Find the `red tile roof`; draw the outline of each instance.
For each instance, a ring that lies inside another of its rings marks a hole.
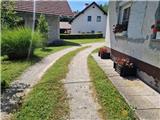
[[[36,0],[36,13],[42,13],[47,14],[60,15],[69,16],[73,16],[73,14],[67,1],[61,1],[45,0]],[[28,1],[18,0],[20,1],[16,1],[16,8],[15,6],[16,11],[32,12],[33,12],[33,0]]]

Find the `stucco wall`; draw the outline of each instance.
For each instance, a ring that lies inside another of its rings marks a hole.
[[[60,30],[59,25],[60,27],[59,22],[59,16],[54,16],[52,15],[48,16],[50,15],[46,15],[46,19],[48,23],[48,25],[49,29],[48,27],[49,31],[48,34],[49,40],[59,39],[59,34]]]
[[[144,7],[146,3],[147,2],[134,2],[131,8],[128,30],[128,36],[127,40],[121,39],[119,38],[115,39],[115,35],[113,33],[112,26],[116,24],[117,22],[117,16],[116,9],[115,5],[116,5],[114,1],[113,1],[109,3],[109,27],[108,31],[110,35],[109,39],[106,35],[106,40],[111,40],[111,45],[107,44],[112,48],[119,51],[132,56],[146,62],[151,64],[160,68],[160,42],[153,40],[150,39],[151,31],[151,25],[154,24],[155,19],[154,16],[157,6],[158,8],[158,3],[156,2],[148,2],[148,6],[146,10],[145,16],[145,20],[144,18],[144,12],[143,13],[141,16],[142,12],[137,12],[135,11],[145,11],[141,8],[146,8]],[[141,21],[143,20],[144,22]]]
[[[48,35],[48,39],[51,40],[58,39],[59,37],[59,16],[51,15],[45,15],[46,19],[48,23],[48,28],[49,30]],[[19,13],[19,15],[23,17],[25,21],[25,26],[31,28],[32,28],[33,20],[33,15],[30,13]],[[36,19],[39,19],[40,14],[37,14],[36,17]]]
[[[95,8],[91,8],[94,6],[92,5],[91,7],[87,9],[84,13],[77,17],[71,24],[71,34],[76,34],[80,32],[80,33],[85,32],[85,33],[90,32],[93,30],[96,32],[101,31],[102,31],[102,32],[105,37],[106,31],[106,22],[107,16],[105,15],[104,14],[98,7],[97,9],[97,5],[96,7],[94,4]],[[92,21],[90,22],[87,21],[87,17],[89,16],[92,16]],[[101,22],[97,22],[97,20],[96,22],[97,16],[101,16]]]
[[[160,68],[160,40],[151,40],[150,37],[152,31],[151,30],[151,24],[152,26],[155,22],[155,13],[158,6],[158,2],[156,1],[152,2],[140,1],[134,1],[131,6],[131,10],[129,19],[128,32],[128,37],[117,37],[115,38],[112,27],[113,25],[117,24],[118,14],[116,11],[116,1],[110,1],[109,4],[108,24],[107,25],[108,28],[107,31],[108,32],[106,38],[107,46],[113,49],[125,54],[133,57],[144,62],[154,66]],[[152,81],[155,79],[153,77],[148,75],[148,78],[146,73],[143,73],[143,71],[139,71],[138,73],[140,77],[148,82]]]

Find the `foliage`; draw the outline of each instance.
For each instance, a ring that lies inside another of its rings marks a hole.
[[[88,65],[90,73],[90,76],[93,83],[94,88],[96,92],[96,95],[98,99],[98,101],[101,105],[102,106],[102,110],[101,111],[104,119],[107,120],[135,120],[134,112],[129,106],[124,99],[117,90],[112,83],[107,77],[105,73],[103,71],[93,59],[91,56],[89,56],[88,61]]]
[[[1,86],[1,92],[3,92],[3,91],[7,86],[8,88],[8,83],[4,80],[0,80]]]
[[[104,42],[104,38],[99,38],[95,39],[70,39],[72,40],[66,39],[65,42],[71,42],[78,45],[79,44],[93,43],[98,42]]]
[[[98,38],[102,38],[103,36],[103,34],[102,34],[96,33],[98,34],[61,34],[60,37],[62,39],[84,39],[88,38],[89,39]]]
[[[38,24],[37,28],[39,32],[43,35],[43,48],[45,46],[48,39],[48,24],[46,20],[44,15],[42,14],[41,14],[39,19],[38,20]]]
[[[2,31],[2,39],[1,43],[2,55],[6,55],[10,58],[8,59],[19,59],[26,58],[28,54],[29,49],[31,49],[31,54],[32,56],[33,54],[33,52],[35,48],[40,46],[42,38],[41,34],[38,33],[40,32],[36,32],[32,33],[32,30],[28,28],[15,28],[17,29],[10,30],[6,30]],[[30,46],[31,42],[32,44],[31,48],[30,47]]]
[[[71,17],[65,16],[61,16],[60,19],[61,22],[68,22],[73,18]]]
[[[22,19],[16,15],[16,12],[14,8],[15,6],[15,2],[10,0],[6,1],[2,1],[1,4],[1,21],[2,29],[6,29],[7,28],[11,29],[17,26],[19,21]]]
[[[159,23],[156,27],[157,31],[160,31],[160,25]]]
[[[39,19],[38,20],[38,31],[43,34],[49,33],[48,32],[48,24],[46,20],[44,15],[42,14],[41,14]]]
[[[76,40],[65,40],[65,44],[64,46],[50,47],[46,47],[45,51],[40,48],[36,48],[34,52],[35,57],[33,57],[29,60],[9,60],[4,57],[0,57],[2,58],[1,63],[1,80],[3,80],[8,84],[9,84],[22,74],[26,68],[27,69],[30,66],[37,62],[38,61],[42,58],[50,54],[52,54],[63,49],[73,46],[75,46],[85,43],[99,42],[103,42],[105,40],[103,39],[82,39],[84,40],[78,39],[74,39]]]
[[[108,10],[108,4],[107,3],[103,5],[101,4],[100,6],[107,14]]]
[[[0,57],[2,58],[1,63],[1,86],[4,88],[9,85],[12,81],[16,80],[24,71],[26,69],[30,66],[34,64],[40,60],[44,57],[48,55],[56,52],[69,47],[71,46],[59,46],[61,47],[57,46],[59,47],[47,47],[47,49],[45,51],[39,48],[36,48],[34,52],[34,54],[35,56],[28,60],[24,59],[25,60],[9,60],[4,57]]]
[[[54,65],[49,68],[42,78],[38,84],[33,87],[33,89],[26,98],[23,104],[22,103],[22,108],[16,113],[14,114],[14,118],[17,120],[32,120],[30,119],[37,120],[63,120],[67,119],[69,112],[69,107],[67,99],[67,97],[63,84],[61,80],[65,78],[68,72],[68,66],[73,57],[80,51],[88,47],[82,47],[65,55],[58,60]]]

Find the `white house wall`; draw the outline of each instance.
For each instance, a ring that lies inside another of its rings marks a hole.
[[[84,13],[80,15],[75,19],[73,21],[71,24],[71,34],[84,33],[82,32],[88,33],[86,32],[91,32],[93,30],[96,32],[94,33],[101,31],[105,37],[106,31],[106,21],[107,17],[98,7],[94,5],[95,7],[96,8],[91,8],[94,6],[92,5],[91,7],[87,9]],[[101,22],[97,22],[97,20],[96,22],[97,16],[101,16]],[[91,22],[88,22],[87,19],[88,16],[92,16],[92,18]]]
[[[51,15],[46,15],[46,19],[48,23],[48,35],[49,39],[48,37],[49,40],[59,39],[60,31],[60,21],[59,23],[60,19],[59,21],[59,16]]]
[[[152,26],[155,22],[155,13],[158,6],[158,2],[156,1],[149,2],[143,1],[144,2],[137,1],[132,3],[130,16],[129,20],[128,33],[128,38],[126,38],[116,37],[116,40],[115,37],[115,36],[113,32],[113,28],[112,26],[117,24],[117,15],[118,13],[116,11],[116,1],[110,1],[109,4],[109,8],[108,21],[109,19],[107,26],[108,27],[107,32],[108,32],[106,38],[107,43],[107,47],[108,47],[115,50],[120,52],[137,59],[154,66],[158,68],[160,68],[160,40],[151,40],[150,38],[151,32],[152,34],[151,28],[151,24]],[[143,71],[139,71],[138,73],[141,78],[150,84],[150,82],[154,80],[153,77],[149,76],[148,77],[146,73],[143,73]],[[159,89],[160,91],[160,88],[157,89]],[[160,87],[160,83],[159,86]]]
[[[48,23],[48,40],[50,40],[59,39],[59,34],[60,36],[59,31],[59,16],[57,15],[46,15],[45,14],[46,20]],[[25,22],[25,27],[33,28],[32,27],[33,21],[33,14],[30,13],[26,13],[20,12],[19,15],[24,18]],[[36,17],[36,19],[39,19],[40,14],[37,14]]]

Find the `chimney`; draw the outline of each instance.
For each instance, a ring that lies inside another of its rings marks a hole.
[[[89,3],[85,3],[84,9],[85,8],[89,5]]]

